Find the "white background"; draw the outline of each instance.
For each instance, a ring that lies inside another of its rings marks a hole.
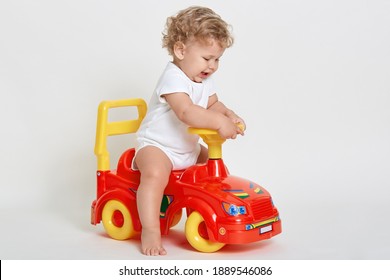
[[[160,74],[170,58],[161,46],[161,34],[167,17],[191,5],[206,5],[212,8],[234,27],[235,45],[224,54],[217,77],[220,89],[219,97],[246,120],[248,128],[245,136],[224,145],[224,159],[232,173],[255,181],[270,190],[281,214],[284,233],[268,241],[240,246],[228,246],[215,254],[201,254],[192,250],[185,240],[182,222],[164,240],[168,255],[166,259],[390,259],[390,122],[390,2],[377,0],[275,1],[193,1],[171,0],[167,1],[27,0],[13,0],[0,2],[0,65],[1,123],[0,168],[1,172],[0,217],[0,259],[147,259],[139,253],[139,240],[119,242],[107,237],[101,225],[90,226],[90,205],[95,196],[95,180],[96,160],[93,154],[97,106],[101,100],[140,97],[148,100]],[[131,138],[110,143],[113,157],[133,144]]]

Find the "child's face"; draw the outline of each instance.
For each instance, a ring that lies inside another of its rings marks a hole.
[[[174,62],[192,81],[200,83],[207,78],[217,71],[219,64],[219,59],[223,54],[225,49],[220,46],[220,44],[213,39],[210,39],[207,44],[205,43],[194,40],[192,40],[175,48],[175,56]]]

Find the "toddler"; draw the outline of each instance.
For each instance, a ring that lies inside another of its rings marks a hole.
[[[173,59],[167,65],[158,82],[150,101],[148,112],[137,133],[136,155],[133,164],[134,168],[140,169],[141,178],[137,196],[138,211],[142,227],[141,239],[142,253],[150,256],[165,255],[166,251],[162,245],[161,239],[159,215],[163,192],[168,182],[169,176],[172,170],[184,169],[197,163],[201,163],[207,161],[207,149],[199,144],[199,136],[187,133],[188,127],[207,128],[217,130],[221,137],[233,139],[239,134],[243,134],[236,124],[245,122],[218,99],[212,75],[217,71],[220,59],[226,49],[232,45],[233,41],[227,23],[211,9],[203,7],[190,7],[167,19],[166,31],[163,37],[163,47],[166,47]]]

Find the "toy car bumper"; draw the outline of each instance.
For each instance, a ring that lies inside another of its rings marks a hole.
[[[250,243],[263,240],[269,239],[274,236],[282,232],[281,221],[278,217],[274,217],[266,220],[255,223],[250,224],[236,225],[223,224],[219,225],[218,232],[217,242],[228,244],[239,244]]]

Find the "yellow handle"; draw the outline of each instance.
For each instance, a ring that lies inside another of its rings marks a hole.
[[[194,134],[198,134],[208,146],[208,155],[210,159],[218,159],[222,158],[222,144],[227,140],[222,138],[221,138],[217,131],[216,130],[200,128],[196,128],[190,127],[188,130],[189,133]],[[241,129],[239,130],[244,131],[245,127],[242,123],[238,123],[237,126]]]
[[[104,101],[100,103],[98,110],[97,127],[96,131],[95,154],[97,156],[98,166],[98,170],[104,171],[110,169],[109,157],[109,153],[107,147],[107,140],[108,136],[118,135],[123,134],[133,133],[137,131],[142,121],[145,116],[147,109],[146,103],[143,99],[138,98],[134,99],[129,99],[108,101]],[[108,121],[108,113],[109,109],[113,108],[122,107],[131,107],[136,106],[138,110],[138,118],[134,120],[127,120],[111,122]]]

